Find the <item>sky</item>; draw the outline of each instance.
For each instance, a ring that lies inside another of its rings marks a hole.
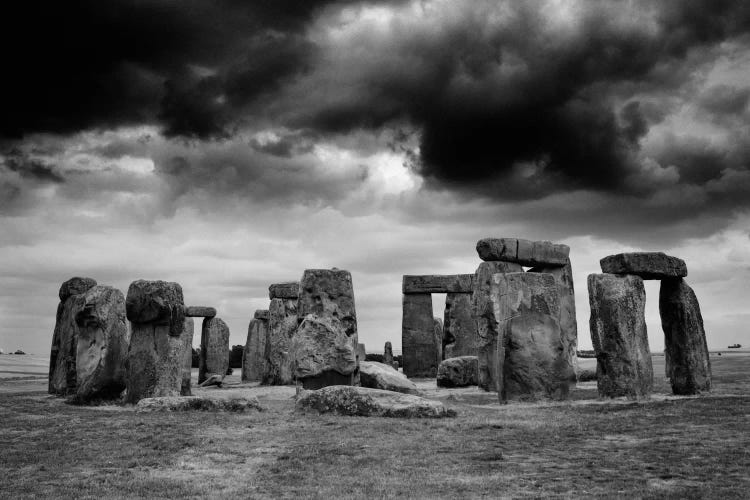
[[[381,352],[385,341],[401,345],[401,275],[472,273],[480,263],[474,244],[482,237],[516,237],[565,243],[571,247],[580,348],[591,348],[586,276],[600,271],[599,258],[626,251],[662,251],[685,259],[702,311],[710,348],[750,342],[750,104],[750,3],[743,0],[579,0],[486,1],[482,0],[363,1],[219,0],[85,0],[78,2],[29,1],[3,7],[4,85],[0,126],[0,349],[49,353],[60,284],[73,276],[87,276],[124,291],[135,279],[162,279],[181,283],[187,304],[214,306],[231,329],[231,344],[244,344],[253,311],[267,308],[270,283],[299,280],[305,268],[343,268],[352,272],[361,340],[370,352]],[[648,282],[646,313],[651,350],[661,352],[664,343],[658,313],[658,282]],[[441,295],[433,306],[441,314]]]

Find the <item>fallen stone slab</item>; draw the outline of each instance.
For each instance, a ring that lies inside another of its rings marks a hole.
[[[206,306],[189,306],[185,308],[185,316],[190,317],[197,317],[212,318],[216,316],[217,312],[215,308]]]
[[[479,256],[484,261],[500,261],[516,263],[525,266],[552,266],[557,265],[562,266],[567,263],[570,249],[567,245],[554,243],[547,241],[533,241],[515,238],[485,238],[478,241],[476,248]]]
[[[653,387],[653,369],[648,340],[645,318],[645,291],[642,278],[634,275],[592,274],[587,277],[591,312],[590,323],[591,337],[597,360],[597,385],[600,396],[611,398],[625,396],[632,398],[648,397]]]
[[[690,395],[711,391],[712,373],[703,321],[697,297],[691,287],[683,279],[665,280],[661,280],[659,307],[662,326],[665,336],[665,355],[668,361],[666,365],[667,373],[674,395]]]
[[[413,418],[436,418],[455,417],[456,411],[447,408],[440,402],[409,394],[370,388],[345,386],[331,386],[315,391],[302,391],[297,398],[296,406],[299,411],[315,411],[319,413],[328,413],[347,416]]]
[[[437,386],[446,388],[459,387],[464,387],[478,384],[478,360],[476,356],[462,356],[447,359],[442,361],[438,369],[437,378]]]
[[[297,299],[299,296],[299,290],[300,282],[286,282],[284,283],[277,283],[269,286],[269,299],[273,299],[277,298],[284,299]]]
[[[470,294],[472,291],[472,286],[473,274],[462,274],[458,275],[403,275],[402,290],[403,294],[448,293],[465,293]]]
[[[403,374],[388,364],[376,362],[360,361],[360,379],[362,387],[379,389],[410,394],[418,394],[417,386]]]
[[[213,374],[209,376],[209,377],[199,384],[199,387],[207,387],[216,386],[220,388],[222,387],[223,381],[225,375]]]
[[[196,396],[186,396],[184,397],[158,397],[141,399],[136,406],[136,412],[142,413],[164,411],[216,411],[243,412],[251,410],[258,411],[264,411],[257,398],[253,396],[226,398],[218,397]]]
[[[667,255],[661,252],[634,252],[632,253],[623,253],[607,256],[600,260],[600,265],[603,273],[616,274],[627,274],[639,276],[644,279],[655,279],[659,280],[664,279],[686,277],[688,273],[685,262],[681,259]]]

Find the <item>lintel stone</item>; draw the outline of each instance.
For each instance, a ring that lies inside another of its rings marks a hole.
[[[460,274],[458,275],[404,275],[402,289],[404,294],[446,293],[472,293],[472,286],[473,274]]]
[[[547,241],[533,241],[516,238],[485,238],[478,241],[476,248],[479,256],[483,261],[501,261],[515,263],[525,266],[562,266],[567,265],[570,249],[567,245],[554,243]]]

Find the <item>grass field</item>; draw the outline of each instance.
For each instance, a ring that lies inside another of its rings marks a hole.
[[[711,395],[691,398],[670,398],[659,357],[655,357],[656,394],[650,401],[598,401],[595,382],[580,385],[569,402],[497,404],[494,394],[471,389],[436,390],[433,381],[420,382],[429,397],[438,398],[459,412],[457,419],[415,420],[300,415],[293,411],[293,387],[246,389],[257,395],[267,411],[239,414],[197,412],[142,414],[120,406],[76,407],[44,393],[44,380],[10,380],[0,383],[0,498],[114,497],[179,498],[220,497],[306,498],[387,497],[450,498],[483,497],[749,498],[750,487],[750,356],[712,356],[715,390]]]

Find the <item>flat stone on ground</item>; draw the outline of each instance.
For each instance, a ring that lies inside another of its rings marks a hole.
[[[661,252],[634,252],[632,253],[622,253],[608,256],[600,260],[601,269],[603,273],[616,274],[627,274],[639,276],[644,279],[664,279],[686,277],[688,273],[685,262],[681,259],[667,255]]]
[[[411,394],[418,394],[418,390],[415,384],[411,381],[402,373],[398,371],[390,365],[383,363],[376,362],[360,361],[360,379],[362,387],[372,388],[404,393]]]
[[[454,387],[463,387],[478,384],[478,361],[476,356],[462,356],[446,359],[439,365],[437,376],[437,386],[449,388]]]
[[[455,411],[447,408],[440,402],[413,395],[371,388],[344,386],[330,386],[316,391],[302,391],[297,398],[296,406],[299,411],[315,411],[319,413],[329,413],[347,416],[410,418],[439,418],[452,417],[456,415]]]
[[[136,412],[142,413],[160,411],[219,411],[242,412],[250,410],[264,411],[256,396],[235,397],[230,398],[202,396],[161,397],[145,398],[140,400],[136,406]]]

